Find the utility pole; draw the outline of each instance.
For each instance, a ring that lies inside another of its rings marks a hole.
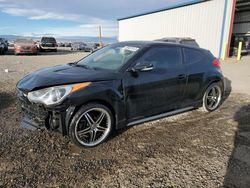
[[[104,46],[103,45],[102,40],[102,28],[103,27],[99,26],[99,33],[100,47]]]

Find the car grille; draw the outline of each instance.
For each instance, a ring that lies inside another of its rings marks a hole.
[[[22,47],[22,50],[30,50],[32,48],[28,47]]]

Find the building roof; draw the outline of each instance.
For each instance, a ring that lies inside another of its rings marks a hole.
[[[139,14],[131,16],[118,19],[118,21],[124,20],[137,17],[151,14],[164,11],[174,9],[183,7],[192,5],[205,2],[205,1],[209,1],[207,0],[192,0],[190,1],[181,3],[171,6],[165,7],[167,8],[159,9],[154,11],[146,12]]]

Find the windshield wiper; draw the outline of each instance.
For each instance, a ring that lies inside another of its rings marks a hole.
[[[82,67],[86,69],[97,70],[98,68],[93,67],[93,68],[86,65],[79,64],[76,62],[71,62],[73,63],[69,63],[67,64],[71,66]]]
[[[78,67],[82,67],[86,69],[93,69],[89,67],[89,66],[75,63],[74,66]]]
[[[68,65],[72,66],[76,64],[76,62],[70,62],[72,63],[68,63]]]

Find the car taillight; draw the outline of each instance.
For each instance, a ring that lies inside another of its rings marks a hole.
[[[219,59],[216,59],[212,62],[213,66],[214,66],[218,68],[220,68],[220,63]]]

